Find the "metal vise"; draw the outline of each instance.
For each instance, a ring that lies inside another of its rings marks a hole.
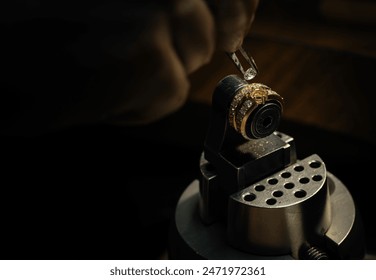
[[[296,153],[294,139],[290,136],[277,131],[283,108],[283,98],[263,84],[249,83],[235,75],[230,75],[221,80],[216,87],[213,96],[211,121],[200,162],[201,178],[192,182],[181,196],[176,209],[174,230],[170,240],[169,255],[171,259],[363,259],[365,254],[365,246],[363,228],[354,202],[351,195],[343,183],[327,170],[324,162],[318,155],[314,154],[304,159],[299,160]]]

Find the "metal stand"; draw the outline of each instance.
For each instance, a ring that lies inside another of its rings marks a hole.
[[[213,95],[213,113],[200,164],[201,178],[191,183],[182,195],[178,203],[175,215],[175,227],[170,239],[169,258],[175,259],[363,259],[365,254],[362,225],[351,195],[342,182],[326,170],[325,163],[318,155],[314,154],[298,161],[295,149],[294,139],[289,135],[276,131],[281,117],[283,100],[268,87],[258,84],[250,84],[236,76],[230,75],[220,81]]]

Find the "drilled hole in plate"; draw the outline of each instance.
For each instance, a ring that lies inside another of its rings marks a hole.
[[[253,188],[257,191],[260,192],[265,190],[265,186],[263,185],[257,185]]]
[[[306,191],[302,190],[299,190],[295,192],[294,195],[294,196],[298,198],[302,198],[306,196],[307,195]]]
[[[300,172],[304,170],[304,167],[300,165],[298,165],[294,167],[294,170],[298,172]]]
[[[277,200],[273,198],[269,198],[271,199],[267,199],[266,202],[268,205],[275,205],[277,202]]]
[[[295,188],[293,187],[295,186],[294,183],[290,182],[289,182],[285,184],[284,183],[284,188],[289,189]]]
[[[306,177],[302,177],[304,178],[300,178],[299,181],[301,184],[305,184],[309,183],[310,179]]]
[[[243,197],[244,200],[248,202],[250,202],[256,199],[256,195],[252,193],[247,193],[249,194],[245,194]]]
[[[321,166],[321,162],[317,161],[313,161],[309,163],[309,165],[310,167],[315,169],[320,167]]]
[[[274,191],[273,194],[274,197],[282,197],[283,196],[283,192],[281,191]]]
[[[320,181],[324,178],[320,175],[314,175],[312,178],[312,180],[318,182],[316,181]]]
[[[272,178],[268,180],[268,183],[271,185],[275,185],[279,182],[278,181],[276,178]]]
[[[291,177],[291,173],[289,172],[283,172],[281,175],[282,178],[287,178]]]

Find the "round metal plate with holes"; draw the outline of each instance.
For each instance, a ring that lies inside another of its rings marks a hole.
[[[326,174],[325,166],[322,160],[317,155],[313,155],[305,159],[296,163],[280,172],[278,172],[250,186],[231,196],[231,199],[236,200],[241,203],[256,207],[276,208],[285,207],[300,203],[305,200],[307,200],[313,196],[320,190],[325,182]]]
[[[314,243],[320,240],[331,224],[331,212],[329,192],[326,179],[326,169],[324,163],[319,156],[314,154],[287,167],[253,184],[230,196],[228,207],[228,228],[229,242],[236,248],[256,254],[272,255],[292,253],[293,257],[298,258],[299,250],[304,243]]]

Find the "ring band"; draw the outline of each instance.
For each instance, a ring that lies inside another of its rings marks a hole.
[[[263,84],[257,83],[248,84],[237,91],[232,100],[230,106],[228,116],[229,124],[246,139],[253,139],[247,135],[246,126],[247,120],[253,111],[254,112],[258,107],[270,102],[277,102],[282,109],[283,98],[269,87]]]

